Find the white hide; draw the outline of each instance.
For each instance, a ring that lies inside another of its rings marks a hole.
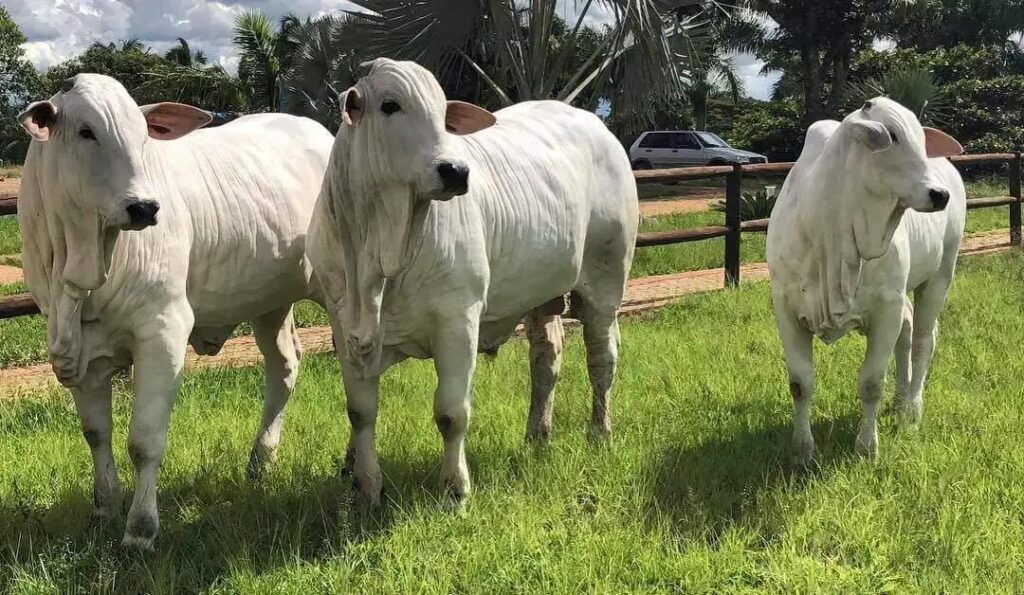
[[[312,120],[277,114],[247,116],[217,128],[187,133],[209,120],[192,107],[161,104],[139,108],[119,83],[106,76],[83,74],[65,84],[65,89],[40,106],[57,113],[41,136],[31,108],[22,118],[34,138],[26,160],[19,202],[19,221],[24,239],[23,254],[27,285],[48,321],[51,358],[57,378],[72,389],[94,458],[97,514],[116,512],[120,490],[110,449],[110,377],[114,370],[134,363],[135,402],[128,447],[136,468],[136,491],[126,530],[125,543],[150,548],[157,528],[155,480],[166,438],[167,422],[181,376],[187,343],[191,340],[199,353],[215,353],[238,323],[252,319],[258,343],[267,360],[267,394],[263,420],[254,445],[251,472],[273,457],[280,430],[282,412],[298,368],[298,345],[291,316],[291,303],[310,295],[311,266],[305,256],[305,236],[330,150],[331,135]],[[142,199],[159,204],[155,223],[137,232],[123,213],[127,204]]]
[[[346,123],[339,131],[310,233],[309,255],[325,294],[342,362],[352,430],[350,453],[361,494],[374,503],[379,495],[381,478],[373,441],[379,373],[405,357],[434,358],[439,382],[435,400],[435,419],[445,441],[442,481],[455,496],[463,496],[470,488],[462,444],[469,415],[469,391],[477,351],[493,351],[508,338],[527,312],[534,391],[527,437],[545,439],[550,429],[550,398],[561,355],[561,296],[573,290],[580,295],[591,377],[595,393],[592,430],[596,437],[610,432],[607,402],[616,360],[617,314],[630,267],[638,222],[638,200],[628,158],[622,146],[593,114],[553,101],[527,102],[498,111],[495,125],[484,111],[465,104],[448,105],[434,75],[413,63],[376,60],[369,75],[342,96]],[[468,171],[468,193],[457,181],[446,187],[441,170]]]
[[[814,451],[808,416],[813,389],[812,338],[816,335],[828,344],[857,328],[865,333],[869,344],[858,387],[865,412],[856,444],[861,454],[874,455],[877,449],[876,411],[881,395],[887,362],[895,347],[897,358],[897,408],[905,421],[914,422],[921,416],[923,386],[933,350],[936,322],[953,275],[965,221],[966,201],[962,178],[948,159],[929,157],[961,153],[959,143],[939,131],[923,129],[913,114],[892,100],[875,98],[841,122],[822,121],[810,126],[802,153],[787,178],[772,213],[768,234],[767,255],[776,320],[784,347],[795,409],[794,438],[799,458],[808,459]]]

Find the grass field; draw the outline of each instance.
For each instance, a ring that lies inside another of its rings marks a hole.
[[[476,377],[474,417],[466,447],[476,489],[466,509],[453,513],[436,498],[440,441],[431,418],[432,370],[427,362],[406,363],[385,375],[378,438],[388,501],[376,517],[359,518],[350,510],[350,481],[335,474],[348,435],[335,362],[327,356],[306,358],[284,431],[279,464],[259,486],[244,480],[244,462],[259,413],[262,379],[258,369],[206,370],[188,375],[172,421],[170,445],[161,480],[162,531],[155,554],[127,553],[118,546],[124,520],[98,527],[90,523],[91,461],[68,396],[54,389],[0,406],[0,590],[12,592],[504,592],[742,591],[799,592],[969,592],[1013,589],[1024,582],[1024,444],[1020,439],[1024,362],[1018,357],[1024,329],[1024,254],[1016,252],[964,259],[942,322],[938,350],[926,397],[925,422],[917,431],[899,431],[883,423],[879,462],[860,461],[852,452],[859,412],[854,383],[864,344],[858,335],[817,351],[818,379],[813,428],[820,447],[817,467],[804,473],[789,466],[790,404],[766,283],[688,298],[673,307],[623,323],[621,365],[613,403],[615,435],[609,447],[592,447],[583,436],[590,401],[579,333],[570,334],[555,409],[555,431],[550,449],[535,450],[521,444],[528,399],[525,344],[515,340],[493,361],[481,360]],[[121,386],[115,399],[115,444],[123,481],[130,481],[124,446],[129,402]]]

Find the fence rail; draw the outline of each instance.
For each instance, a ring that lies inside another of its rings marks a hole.
[[[725,225],[642,233],[637,236],[636,247],[662,246],[725,237],[724,261],[725,285],[729,287],[738,285],[740,278],[740,250],[743,233],[762,233],[767,231],[769,219],[741,221],[741,190],[744,175],[756,175],[789,173],[794,164],[790,162],[742,165],[738,164],[639,171],[635,172],[636,184],[641,185],[726,177]],[[1007,163],[1009,196],[975,198],[967,200],[967,209],[976,209],[1009,206],[1009,239],[1011,245],[1020,247],[1022,242],[1021,223],[1021,152],[966,155],[949,158],[953,164],[959,166],[989,163]],[[0,298],[0,319],[36,314],[38,309],[29,294],[18,294]],[[17,197],[0,197],[0,216],[17,214]]]

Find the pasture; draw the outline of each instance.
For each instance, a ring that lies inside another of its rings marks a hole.
[[[406,363],[384,376],[378,442],[385,478],[385,504],[376,516],[362,518],[352,511],[350,479],[337,474],[348,432],[334,358],[307,356],[288,414],[278,465],[256,486],[244,479],[245,460],[259,412],[260,368],[202,370],[188,374],[173,417],[161,482],[162,533],[152,554],[121,550],[122,519],[103,526],[89,522],[91,464],[71,402],[61,389],[42,390],[0,405],[0,584],[9,592],[388,592],[857,591],[972,591],[1007,588],[1024,583],[1024,448],[1018,436],[1024,395],[1020,340],[1024,333],[1024,253],[1014,252],[964,258],[941,322],[939,345],[926,396],[924,424],[913,431],[897,431],[885,417],[878,462],[859,460],[852,451],[859,413],[854,380],[865,342],[858,335],[817,351],[818,385],[813,415],[818,464],[806,471],[789,464],[790,401],[766,283],[686,298],[671,307],[623,322],[621,365],[612,404],[615,434],[609,446],[595,447],[583,437],[590,399],[580,334],[571,332],[556,398],[554,439],[548,449],[528,448],[522,441],[528,400],[526,343],[514,339],[494,360],[482,359],[476,374],[474,416],[466,448],[476,489],[465,509],[451,510],[437,497],[440,441],[431,416],[433,371],[428,362]],[[123,384],[115,397],[115,447],[123,481],[130,482],[125,433],[130,404]]]

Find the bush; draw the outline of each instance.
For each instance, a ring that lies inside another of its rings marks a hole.
[[[741,197],[740,206],[741,220],[745,221],[761,219],[765,219],[769,217],[777,199],[777,195],[773,196],[769,196],[765,190],[763,189],[753,193],[747,192],[742,193]],[[726,204],[724,200],[720,200],[711,207],[718,212],[726,212]]]
[[[744,110],[736,116],[729,131],[722,136],[737,148],[761,153],[767,155],[770,161],[792,161],[796,159],[802,147],[805,134],[802,114],[795,103],[790,101],[780,102],[759,102],[747,104]]]

